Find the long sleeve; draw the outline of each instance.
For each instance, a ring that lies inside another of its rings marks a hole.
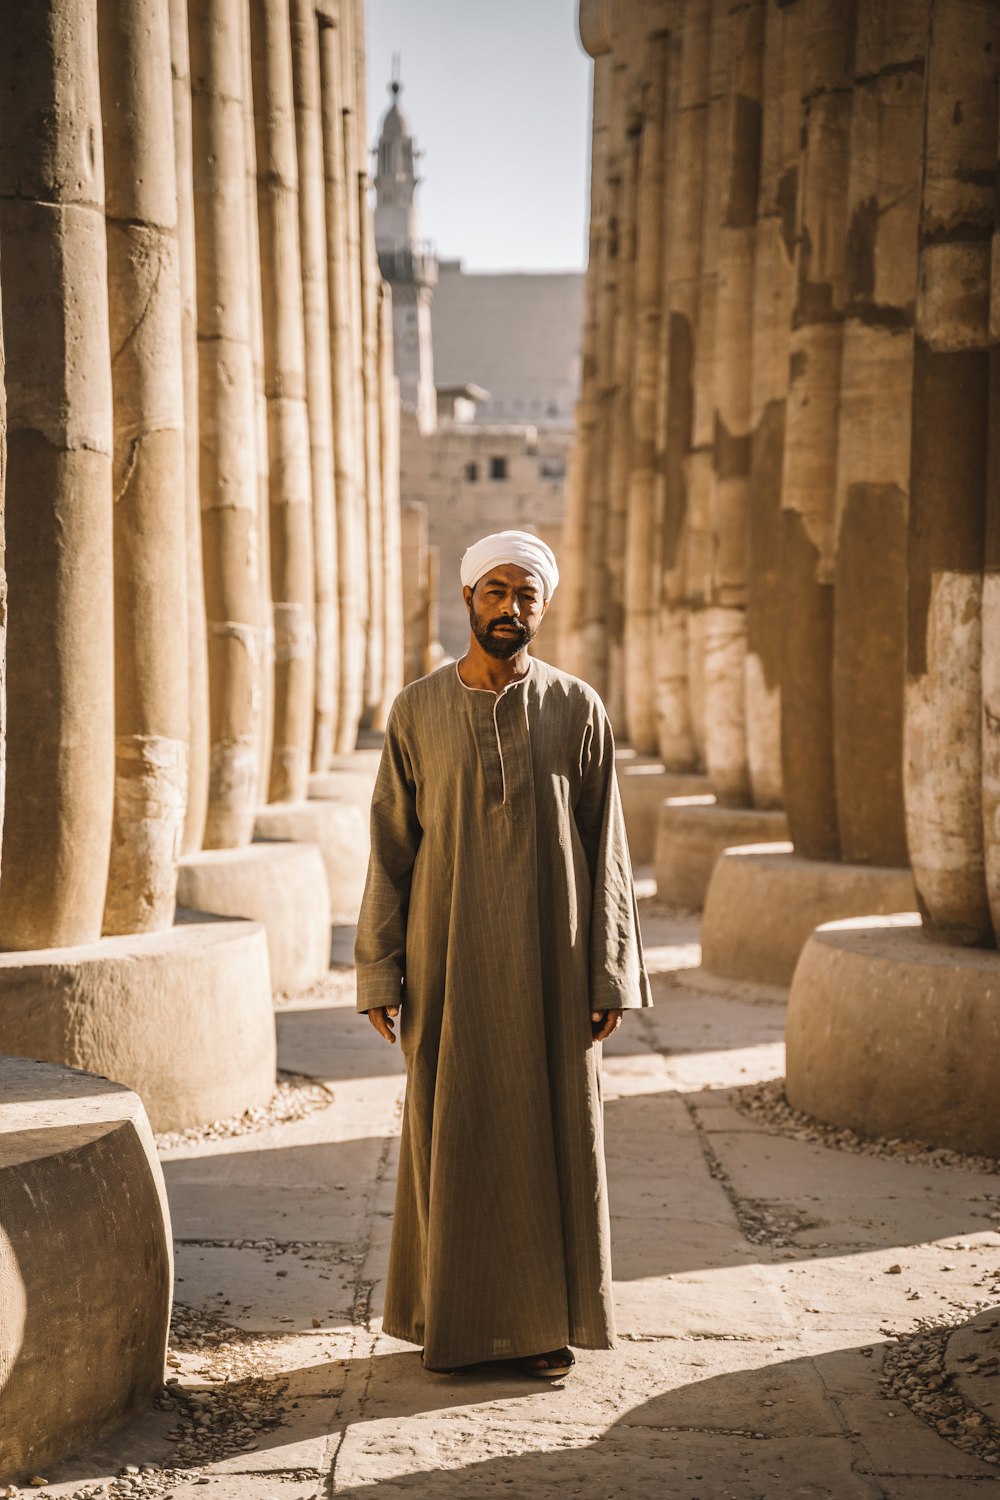
[[[616,774],[613,734],[606,714],[598,707],[593,718],[583,756],[583,786],[573,813],[590,865],[592,896],[590,939],[590,997],[592,1010],[648,1007],[653,1003],[644,962],[628,845]]]
[[[365,890],[358,921],[355,954],[359,1011],[400,1003],[405,968],[406,928],[413,867],[423,834],[417,815],[415,785],[402,714],[397,703],[390,712],[371,808],[371,851]]]

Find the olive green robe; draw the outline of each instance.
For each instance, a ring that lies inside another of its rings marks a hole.
[[[592,1041],[590,1010],[650,1005],[609,723],[599,696],[584,683],[533,658],[527,676],[497,693],[465,687],[453,663],[403,689],[391,709],[372,807],[372,853],[357,934],[358,1009],[401,1003],[399,1031],[408,1077],[384,1319],[387,1333],[425,1346],[425,1363],[433,1369],[534,1354],[565,1346],[612,1347],[614,1335],[599,1049]]]

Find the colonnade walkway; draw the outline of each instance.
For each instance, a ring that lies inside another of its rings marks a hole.
[[[897,1146],[873,1152],[780,1118],[761,1083],[781,1076],[783,1005],[699,988],[696,922],[656,909],[645,881],[640,905],[657,1000],[654,1012],[631,1015],[606,1051],[607,1121],[620,1343],[615,1353],[581,1353],[574,1375],[555,1387],[533,1385],[507,1365],[458,1376],[425,1374],[416,1351],[379,1334],[403,1083],[401,1061],[354,1012],[348,929],[338,930],[330,976],[311,992],[283,1003],[278,1019],[287,1119],[237,1134],[165,1144],[164,1163],[176,1241],[177,1303],[167,1399],[99,1454],[47,1474],[49,1495],[201,1496],[206,1500],[327,1500],[329,1496],[493,1497],[708,1500],[820,1497],[845,1500],[974,1500],[1000,1481],[999,1378],[1000,1181],[987,1168]]]

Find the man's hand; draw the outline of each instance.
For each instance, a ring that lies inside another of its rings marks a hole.
[[[623,1013],[622,1008],[591,1012],[593,1038],[595,1042],[602,1042],[619,1029],[622,1023]]]
[[[367,1013],[370,1022],[382,1037],[391,1044],[395,1044],[396,1040],[393,1025],[393,1019],[399,1014],[399,1005],[393,1006],[372,1008]]]

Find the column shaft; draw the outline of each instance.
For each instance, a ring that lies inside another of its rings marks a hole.
[[[843,320],[847,294],[846,218],[855,17],[855,0],[806,0],[803,145],[798,213],[797,288],[790,348],[790,379],[786,412],[783,482],[783,568],[785,572],[782,669],[782,753],[784,792],[790,831],[798,853],[815,858],[836,859],[839,853],[833,750],[833,703],[832,692],[834,525]]]
[[[328,769],[336,738],[339,691],[339,614],[337,590],[337,549],[331,360],[329,327],[328,256],[325,215],[323,145],[318,30],[314,0],[291,0],[294,92],[299,176],[299,215],[311,470],[314,567],[315,662],[314,709],[311,763],[314,772]]]
[[[95,941],[101,933],[114,787],[111,447],[112,421],[103,171],[95,0],[40,0],[9,12],[0,57],[0,235],[3,245],[2,303],[7,385],[6,519],[11,592],[9,612],[7,794],[2,856],[7,877],[0,886],[0,946],[19,950]]]
[[[993,229],[998,110],[996,60],[1000,52],[1000,11],[987,0],[934,0],[925,97],[925,155],[920,207],[909,525],[905,777],[906,822],[910,857],[927,934],[942,940],[975,944],[991,933],[984,868],[980,747],[981,683],[981,617],[988,433],[990,255]]]
[[[176,874],[186,813],[188,697],[187,631],[177,629],[177,603],[187,599],[187,577],[183,370],[169,14],[167,0],[98,0],[100,67],[104,136],[111,356],[114,421],[115,728],[116,734],[115,804],[104,930],[110,934],[166,930],[174,920]]]
[[[384,561],[384,596],[383,627],[385,647],[382,699],[375,712],[373,727],[384,730],[391,704],[403,685],[403,598],[400,493],[400,408],[399,383],[394,374],[392,292],[387,282],[379,281],[378,334],[380,388],[380,442]]]
[[[250,313],[250,258],[247,228],[243,10],[240,0],[202,0],[190,10],[194,187],[198,315],[200,474],[208,642],[211,752],[206,848],[239,847],[250,840],[257,797],[262,720],[260,684],[261,636],[258,505],[255,445],[255,410]]]
[[[181,335],[183,370],[183,420],[185,463],[185,510],[188,685],[188,761],[187,802],[182,848],[185,854],[201,851],[207,814],[209,775],[209,717],[208,672],[199,475],[198,360],[190,57],[188,35],[188,9],[186,0],[169,0],[174,138],[177,185],[177,233],[180,270]]]
[[[906,549],[914,315],[924,80],[929,0],[859,0],[852,103],[848,197],[848,301],[845,316],[837,464],[833,682],[835,767],[841,855],[846,862],[901,866],[908,862],[902,784],[903,707],[906,629]]]

